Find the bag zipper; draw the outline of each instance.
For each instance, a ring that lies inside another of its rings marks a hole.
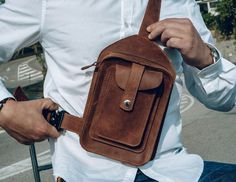
[[[98,61],[93,62],[92,64],[82,67],[81,70],[85,70],[89,68],[94,66],[97,67],[98,65]]]

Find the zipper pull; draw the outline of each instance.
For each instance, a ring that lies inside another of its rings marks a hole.
[[[96,60],[95,62],[89,65],[82,67],[81,70],[85,70],[93,66],[95,66],[95,68],[98,64],[98,62]]]

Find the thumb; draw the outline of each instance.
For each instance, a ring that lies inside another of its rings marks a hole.
[[[48,126],[48,130],[47,131],[48,137],[51,137],[55,139],[59,137],[60,135],[60,134],[55,127],[51,125],[48,123],[47,122]]]
[[[56,110],[58,109],[58,104],[57,104],[54,102],[49,98],[43,98],[45,99],[41,99],[41,103],[42,109],[43,109],[53,110],[51,111]]]

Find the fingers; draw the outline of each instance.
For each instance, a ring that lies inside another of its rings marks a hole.
[[[167,44],[167,43],[169,40],[174,38],[178,40],[182,40],[185,35],[184,33],[177,29],[173,28],[174,29],[169,29],[165,31],[161,34],[161,42],[165,44],[166,44],[167,47],[169,47]],[[176,47],[174,48],[178,48],[180,47]]]
[[[60,135],[60,134],[55,127],[51,126],[48,122],[47,125],[48,123],[47,128],[47,137],[50,137],[55,139],[59,137]]]
[[[161,23],[157,22],[158,23],[155,23],[147,27],[147,31],[151,33],[148,35],[148,38],[152,40],[153,39],[161,35],[161,34],[165,29],[165,27],[161,26],[158,25]]]
[[[57,138],[61,135],[60,134],[55,127],[49,124],[43,116],[42,119],[43,120],[45,121],[45,125],[46,129],[45,128],[46,133],[45,135],[48,139],[48,137]],[[56,110],[58,109],[58,105],[55,103],[49,98],[44,98],[46,99],[41,99],[41,104],[42,110],[48,109],[49,110],[54,111],[52,110]]]
[[[57,104],[56,104],[50,99],[41,99],[39,100],[27,101],[14,103],[14,105],[9,103],[4,108],[6,112],[5,115],[7,115],[8,120],[6,120],[2,126],[2,128],[6,130],[8,134],[15,138],[18,141],[23,144],[27,144],[28,145],[32,143],[33,142],[38,142],[50,137],[55,138],[59,137],[60,133],[52,126],[47,122],[42,114],[42,110],[45,109],[54,110],[58,108]]]
[[[59,137],[60,135],[60,134],[56,129],[56,128],[52,126],[45,120],[46,121],[42,121],[40,124],[36,124],[36,125],[33,131],[27,131],[24,133],[18,131],[8,130],[9,131],[5,130],[9,133],[8,134],[15,138],[18,142],[22,144],[29,145],[33,143],[34,142],[40,142],[50,137],[55,139]]]
[[[8,130],[6,130],[7,133],[17,141],[22,144],[27,145],[29,145],[33,143],[33,140],[30,140],[30,139],[19,134]]]
[[[39,99],[40,105],[42,110],[46,109],[50,110],[54,111],[52,110],[57,110],[58,109],[58,105],[55,103],[49,98],[45,98],[43,99]]]
[[[158,37],[160,37],[161,42],[168,47],[178,49],[182,55],[183,58],[186,63],[192,66],[193,66],[197,67],[201,69],[211,64],[212,64],[212,58],[210,53],[209,55],[209,51],[204,42],[192,23],[191,20],[184,18],[169,18],[171,19],[166,19],[155,23],[147,27],[147,31],[150,32],[149,37],[152,40]]]
[[[152,31],[149,36],[152,40],[153,38],[160,34],[160,39],[163,44],[168,47],[173,48],[181,49],[181,47],[183,43],[183,36],[184,38],[186,34],[181,30],[175,27],[169,28],[167,28],[161,32],[163,28],[163,27],[161,28],[157,28]]]
[[[149,37],[149,39],[154,39],[159,36],[164,36],[163,42],[164,41],[166,41],[165,37],[179,37],[177,38],[183,37],[190,32],[192,32],[192,24],[190,20],[182,18],[169,18],[155,23],[147,27],[147,31],[150,32]]]
[[[170,48],[176,48],[181,50],[183,45],[181,45],[182,41],[181,38],[177,38],[173,37],[175,38],[169,38],[166,42],[166,46]]]
[[[50,111],[56,110],[58,109],[58,105],[51,100],[50,98],[45,98],[47,99],[42,99],[42,105],[43,109],[47,109],[52,110]],[[46,135],[48,137],[56,138],[60,136],[60,134],[55,127],[51,125],[45,120],[46,122],[47,127],[46,132],[47,132]]]

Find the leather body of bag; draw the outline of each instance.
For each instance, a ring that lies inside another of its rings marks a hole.
[[[175,79],[175,71],[169,59],[155,41],[150,41],[147,37],[146,27],[159,19],[160,6],[161,0],[149,0],[145,16],[138,35],[131,36],[118,41],[108,46],[101,52],[97,61],[85,109],[83,118],[78,119],[77,117],[65,114],[61,122],[60,127],[76,132],[80,135],[80,143],[85,150],[134,166],[142,166],[154,157],[156,151],[170,96]],[[50,119],[50,114],[46,114],[49,121]],[[16,93],[16,97],[22,94]]]

